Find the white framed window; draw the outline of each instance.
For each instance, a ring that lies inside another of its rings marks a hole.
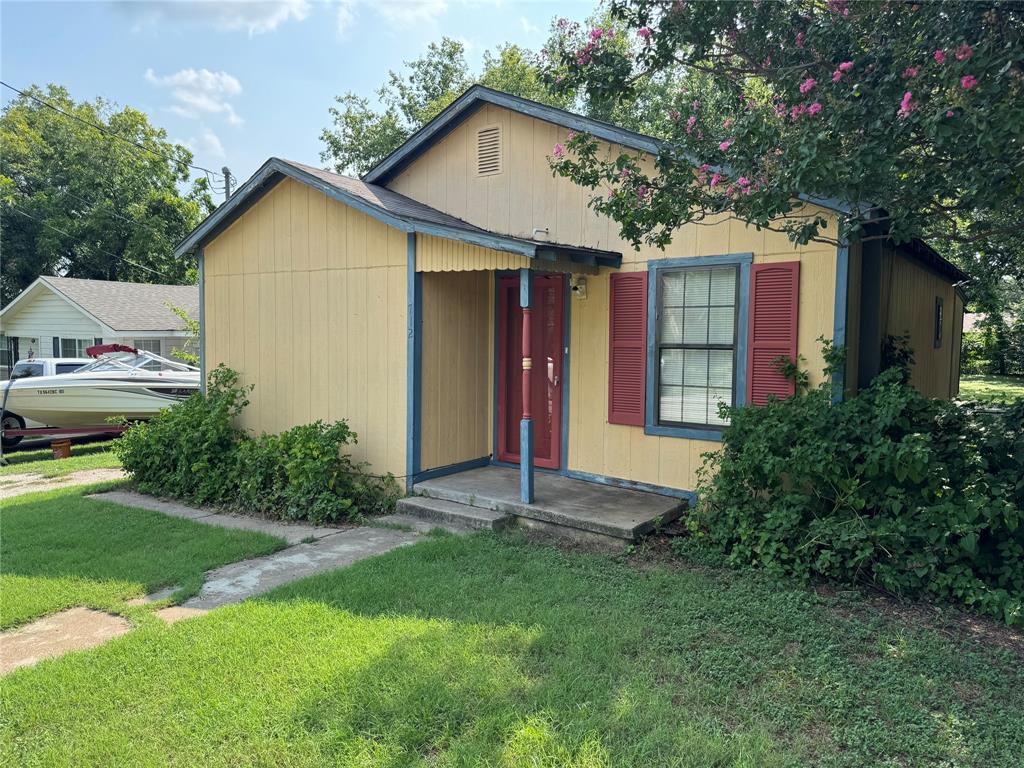
[[[719,416],[719,402],[732,406],[736,372],[736,357],[739,266],[730,264],[719,266],[686,267],[658,270],[656,290],[657,310],[656,341],[658,372],[656,421],[658,425],[671,427],[700,426],[723,427],[729,422]]]
[[[133,341],[133,345],[137,350],[150,352],[162,356],[161,339],[136,339]]]
[[[83,358],[87,356],[85,350],[89,347],[93,345],[94,339],[60,338],[60,357]]]

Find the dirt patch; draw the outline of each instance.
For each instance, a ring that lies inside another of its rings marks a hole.
[[[154,614],[168,624],[172,624],[178,621],[204,615],[210,611],[205,609],[193,608],[182,606],[171,606],[156,611]]]
[[[39,619],[25,626],[0,634],[0,674],[5,674],[17,668],[33,665],[44,659],[60,656],[68,652],[92,648],[129,631],[132,625],[124,618],[91,609],[77,607]]]
[[[100,468],[70,473],[59,477],[47,478],[35,473],[13,474],[0,477],[0,499],[12,498],[23,494],[50,490],[77,485],[84,485],[106,481],[123,479],[125,475],[121,469],[111,468]]]

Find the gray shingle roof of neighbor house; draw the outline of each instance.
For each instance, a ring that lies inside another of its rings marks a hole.
[[[578,261],[605,266],[620,266],[622,253],[509,236],[489,231],[447,214],[382,186],[281,158],[271,158],[235,192],[236,193],[205,220],[176,247],[175,254],[181,257],[212,239],[268,191],[285,177],[291,177],[398,229],[447,238],[531,257],[562,256]]]
[[[192,318],[198,319],[199,313],[199,294],[197,285],[173,285],[134,283],[72,278],[41,276],[40,280],[108,327],[116,331],[172,331],[183,330],[183,321],[169,309],[169,304],[181,308]]]

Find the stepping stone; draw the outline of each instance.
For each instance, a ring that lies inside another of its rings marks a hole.
[[[123,618],[103,612],[81,607],[77,607],[44,617],[24,626],[0,634],[0,674],[5,674],[17,668],[33,665],[44,659],[60,656],[68,652],[95,647],[113,638],[127,633],[131,628],[131,624]]]

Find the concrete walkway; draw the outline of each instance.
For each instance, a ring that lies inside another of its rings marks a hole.
[[[334,535],[347,530],[351,531],[354,527],[321,526],[226,514],[220,512],[213,508],[195,507],[173,501],[162,500],[148,495],[132,491],[112,491],[103,493],[88,495],[92,499],[111,502],[134,508],[140,508],[158,512],[171,516],[191,519],[200,523],[223,527],[256,531],[283,538],[288,544],[295,544]]]

